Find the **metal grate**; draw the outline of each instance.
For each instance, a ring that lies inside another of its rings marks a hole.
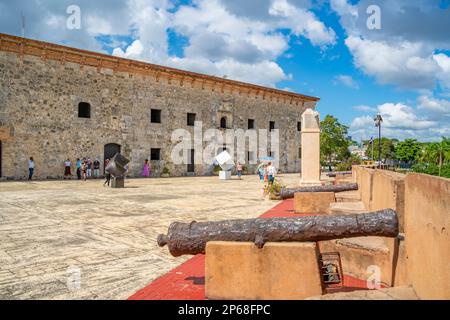
[[[343,287],[343,275],[341,259],[339,252],[333,252],[331,253],[324,253],[320,254],[319,263],[321,275],[322,285],[324,291],[341,288]]]

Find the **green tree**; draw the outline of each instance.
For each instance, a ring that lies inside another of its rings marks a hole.
[[[390,139],[386,138],[382,138],[381,141],[381,158],[382,160],[391,159],[395,159],[395,140]],[[373,152],[374,150],[374,156],[373,158],[376,162],[379,158],[379,140],[378,138],[374,140]],[[370,159],[372,159],[372,146],[369,141],[368,143],[367,140],[365,143],[368,147],[366,152],[366,156]]]
[[[450,162],[450,138],[442,137],[442,141],[438,143],[431,143],[426,145],[419,160],[423,163],[426,163],[438,165],[438,175],[441,176],[442,174],[442,167],[445,163]]]
[[[348,136],[348,127],[340,123],[337,118],[330,115],[327,115],[321,123],[321,134],[320,138],[321,148],[321,161],[326,164],[331,165],[336,161],[340,161],[346,159],[350,157],[350,153],[348,150],[350,143]]]
[[[395,148],[395,156],[397,160],[409,162],[416,160],[420,154],[421,150],[421,146],[419,142],[415,139],[406,139],[405,141],[401,142],[398,143]]]

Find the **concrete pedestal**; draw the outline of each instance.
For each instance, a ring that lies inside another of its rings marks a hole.
[[[219,179],[222,180],[231,180],[231,171],[220,171],[219,175]]]
[[[313,213],[324,214],[330,212],[330,204],[336,202],[335,194],[332,192],[308,193],[303,193],[302,192],[294,194],[294,209],[296,213]]]
[[[111,183],[111,188],[123,188],[125,187],[124,184],[125,179],[123,178],[112,178]]]
[[[226,242],[209,242],[206,248],[206,261],[205,272],[206,298],[213,300],[298,300],[322,294],[322,289],[318,261],[318,249],[316,243],[267,243],[263,249],[258,249],[254,243]]]
[[[301,167],[302,175],[300,183],[301,186],[316,186],[321,185],[320,176],[321,178],[320,155],[320,122],[319,113],[311,109],[307,109],[302,115],[301,152]]]

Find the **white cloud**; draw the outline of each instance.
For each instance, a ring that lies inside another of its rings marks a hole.
[[[368,0],[362,0],[353,6],[348,0],[332,0],[330,6],[340,17],[340,21],[347,34],[346,44],[353,56],[355,65],[369,76],[373,76],[381,84],[392,84],[398,87],[419,91],[428,90],[433,90],[439,85],[445,89],[450,89],[449,57],[445,53],[435,54],[438,50],[450,48],[450,41],[447,31],[450,27],[450,10],[439,9],[438,0],[420,1],[413,2],[406,0],[392,1],[380,0],[375,3],[381,7],[382,29],[374,31],[368,30],[366,23],[367,18],[366,9],[372,2]]]
[[[131,45],[127,47],[126,52],[124,52],[121,48],[117,48],[113,50],[113,55],[115,56],[132,59],[140,57],[143,53],[144,52],[144,48],[140,40],[135,40]]]
[[[280,23],[280,27],[289,27],[296,36],[304,36],[310,40],[312,44],[321,46],[332,45],[336,44],[336,34],[333,29],[327,27],[311,12],[295,6],[291,4],[286,0],[274,0],[269,11],[270,14],[275,17],[282,17],[283,19]]]
[[[339,76],[335,76],[334,84],[341,83],[346,86],[353,89],[359,89],[359,87],[358,83],[356,83],[352,77],[348,75],[337,75]]]
[[[381,114],[383,118],[382,131],[383,136],[387,137],[400,139],[413,138],[423,141],[432,141],[439,140],[441,136],[449,135],[450,131],[450,123],[441,117],[432,118],[433,112],[437,112],[446,111],[441,109],[444,106],[448,107],[449,101],[436,99],[432,97],[422,96],[418,101],[418,106],[414,108],[403,103],[386,103],[378,106],[374,113]],[[368,139],[373,136],[377,136],[377,130],[375,127],[373,117],[366,115],[367,116],[357,117],[351,122],[349,133],[357,139]],[[369,106],[361,106],[365,109],[369,110]]]
[[[430,50],[420,43],[401,42],[396,45],[391,45],[387,43],[362,39],[362,38],[351,36],[345,40],[347,45],[354,57],[355,65],[360,68],[368,75],[373,76],[382,84],[396,84],[403,88],[418,89],[434,89],[436,82],[436,74],[445,72],[436,61]]]
[[[362,117],[358,117],[354,119],[350,126],[350,129],[353,130],[364,129],[370,127],[374,125],[374,121],[372,117],[368,116],[364,116]]]
[[[443,116],[446,117],[450,117],[450,101],[445,99],[437,99],[433,97],[427,96],[420,96],[418,99],[418,109],[428,113],[431,114],[437,118],[439,118]]]
[[[357,105],[359,106],[355,106],[352,108],[358,111],[365,112],[373,112],[373,113],[377,111],[377,109],[366,105]]]
[[[330,3],[330,7],[335,11],[341,16],[347,16],[349,15],[357,18],[358,16],[358,10],[357,6],[352,5],[345,0],[331,0]]]

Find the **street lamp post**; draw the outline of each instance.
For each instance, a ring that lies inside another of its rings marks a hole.
[[[378,163],[380,170],[381,168],[381,125],[383,121],[383,119],[381,115],[377,115],[374,119],[375,122],[375,126],[378,127],[379,131],[379,148],[378,153],[379,151],[378,159]]]

